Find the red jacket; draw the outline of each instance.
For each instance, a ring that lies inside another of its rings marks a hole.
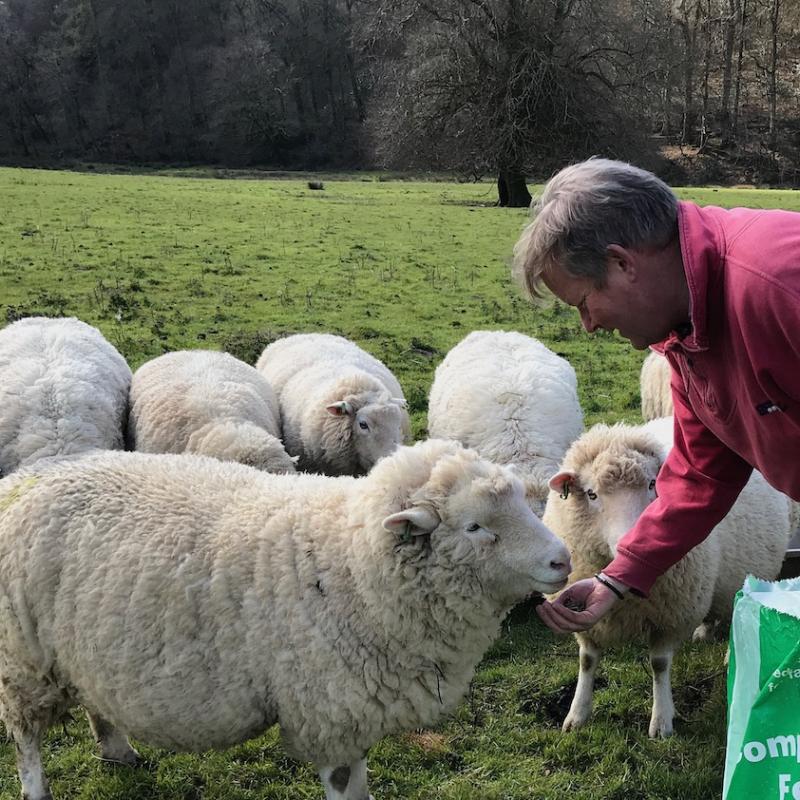
[[[681,250],[691,298],[691,331],[682,338],[676,331],[652,349],[665,353],[672,367],[672,392],[675,409],[675,441],[657,479],[658,496],[619,543],[616,557],[604,571],[646,596],[655,580],[703,539],[728,512],[755,466],[771,485],[800,502],[800,213],[775,210],[723,209],[680,202],[678,216]]]

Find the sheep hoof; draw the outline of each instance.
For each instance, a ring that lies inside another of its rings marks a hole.
[[[710,626],[704,622],[699,625],[694,631],[692,637],[692,642],[706,642],[711,640],[711,633]]]
[[[672,720],[662,719],[655,719],[650,721],[649,736],[652,739],[667,739],[673,735],[673,729]]]
[[[116,766],[138,767],[145,761],[135,749],[131,748],[124,752],[112,753],[104,753],[96,757],[105,764]]]
[[[583,728],[586,723],[587,719],[575,714],[570,713],[565,719],[562,725],[562,732],[565,733]]]

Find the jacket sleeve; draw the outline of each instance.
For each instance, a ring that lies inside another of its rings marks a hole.
[[[746,483],[753,467],[722,443],[696,416],[690,407],[680,374],[673,367],[671,384],[674,407],[674,444],[658,475],[656,483],[657,498],[645,511],[634,526],[619,542],[615,557],[604,573],[628,585],[637,594],[647,596],[655,580],[704,539],[728,512]]]

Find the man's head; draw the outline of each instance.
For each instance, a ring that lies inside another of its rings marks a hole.
[[[677,325],[688,320],[688,296],[677,233],[677,198],[667,185],[651,173],[622,162],[594,158],[565,168],[550,180],[533,206],[533,219],[521,236],[514,250],[514,272],[531,297],[541,297],[541,285],[548,287],[558,298],[579,309],[584,326],[590,331],[600,328],[618,331],[640,350],[664,338]]]

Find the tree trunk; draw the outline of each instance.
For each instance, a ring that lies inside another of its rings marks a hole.
[[[724,44],[721,110],[722,141],[724,146],[730,144],[732,140],[732,125],[731,104],[733,65],[733,57],[736,29],[739,13],[738,4],[739,0],[728,0],[728,11],[724,21]]]
[[[742,0],[740,32],[735,80],[735,88],[732,123],[732,134],[734,139],[738,139],[739,131],[739,118],[741,94],[741,83],[743,67],[743,55],[746,32],[747,12],[747,0]]]
[[[778,44],[779,30],[780,0],[773,0],[770,15],[770,54],[768,74],[768,84],[767,88],[769,116],[769,136],[768,140],[770,149],[775,151],[777,142],[777,129],[776,125],[777,109],[777,83],[778,61]]]
[[[517,208],[526,208],[530,206],[532,198],[527,188],[525,177],[516,169],[500,170],[498,178],[498,205],[502,207]]]

